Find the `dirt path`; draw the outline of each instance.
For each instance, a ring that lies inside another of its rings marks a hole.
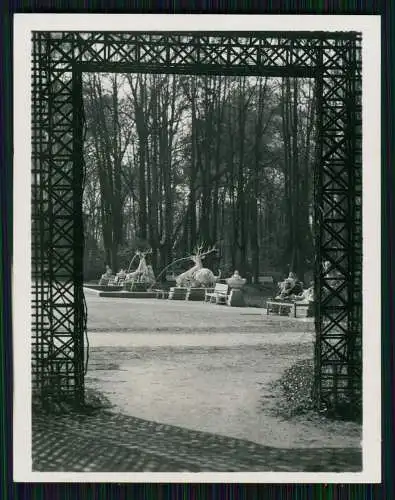
[[[114,406],[114,410],[123,414],[172,425],[255,442],[264,446],[317,448],[324,447],[358,447],[360,443],[360,427],[350,423],[296,419],[286,420],[273,416],[272,409],[275,404],[270,384],[297,360],[312,358],[312,324],[264,315],[260,309],[238,309],[198,303],[92,298],[88,298],[90,358],[87,386],[103,392]]]

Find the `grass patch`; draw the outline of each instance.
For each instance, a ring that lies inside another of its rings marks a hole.
[[[84,400],[83,404],[79,405],[75,405],[75,403],[67,398],[55,397],[50,394],[41,395],[37,394],[32,394],[32,407],[33,415],[39,415],[43,413],[58,415],[62,415],[70,413],[75,413],[81,415],[87,415],[111,409],[113,406],[109,399],[105,395],[98,391],[90,389],[85,389]]]
[[[358,423],[362,423],[362,414],[360,405],[352,405],[346,400],[338,401],[337,406],[326,405],[318,412],[313,398],[314,384],[314,361],[310,359],[296,362],[295,364],[286,370],[281,378],[273,384],[273,390],[279,395],[276,407],[276,412],[284,418],[290,418],[305,415],[312,418],[317,417],[321,417],[328,418],[332,420],[346,420]]]

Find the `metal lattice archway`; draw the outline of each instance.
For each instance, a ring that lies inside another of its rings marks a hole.
[[[362,396],[362,244],[361,197],[362,193],[361,126],[361,40],[359,33],[278,32],[218,33],[34,32],[32,62],[32,113],[33,181],[32,185],[33,325],[33,388],[44,396],[48,394],[81,403],[84,397],[84,343],[85,313],[83,296],[82,157],[82,73],[87,71],[108,72],[144,72],[198,74],[236,74],[312,77],[316,79],[319,150],[315,179],[316,269],[316,398],[318,403],[333,406],[343,402],[353,406],[360,404]]]

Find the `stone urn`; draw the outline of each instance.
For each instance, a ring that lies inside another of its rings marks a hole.
[[[239,290],[245,285],[246,281],[246,279],[241,277],[238,272],[236,270],[232,277],[228,278],[226,281],[230,288],[234,290]]]
[[[245,305],[242,289],[246,282],[246,278],[241,278],[237,270],[232,277],[228,278],[226,281],[229,286],[231,290],[230,294],[228,298],[228,305],[232,307],[244,307]]]

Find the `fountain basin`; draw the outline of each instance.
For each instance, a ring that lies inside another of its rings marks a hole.
[[[102,290],[96,289],[89,287],[84,287],[84,292],[92,293],[100,297],[115,298],[126,298],[130,299],[149,298],[156,298],[156,291],[125,291],[121,289],[109,291],[107,286],[107,290]],[[117,288],[115,287],[111,287],[112,289]]]
[[[120,291],[124,288],[123,287],[122,285],[116,285],[112,286],[87,283],[84,283],[83,286],[85,288],[97,291],[109,291],[113,292],[116,291]]]

